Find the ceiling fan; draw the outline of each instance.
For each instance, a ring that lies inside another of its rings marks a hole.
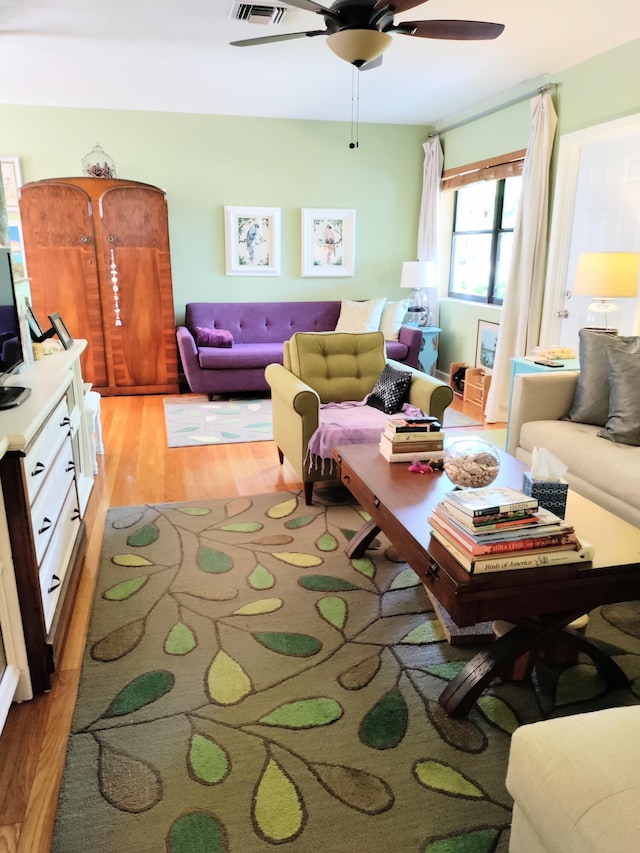
[[[326,29],[276,35],[247,39],[231,42],[235,46],[251,46],[306,37],[327,36],[327,44],[339,57],[359,68],[371,68],[382,64],[382,54],[392,42],[392,33],[422,38],[460,40],[477,40],[496,39],[503,31],[505,25],[479,21],[453,20],[431,20],[394,22],[394,15],[424,4],[427,0],[335,0],[329,8],[312,0],[286,0],[287,4],[323,16]]]

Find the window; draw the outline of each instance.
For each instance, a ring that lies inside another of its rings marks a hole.
[[[452,297],[493,304],[501,304],[505,296],[513,243],[513,232],[521,189],[522,177],[518,175],[495,180],[483,180],[460,187],[455,193],[451,254],[450,278],[448,294]]]

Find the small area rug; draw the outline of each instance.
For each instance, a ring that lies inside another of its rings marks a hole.
[[[298,491],[200,502],[115,508],[108,511],[101,561],[52,846],[54,853],[223,853],[263,853],[267,851],[387,853],[391,850],[429,853],[507,853],[512,805],[504,785],[511,733],[523,722],[639,701],[640,611],[637,603],[603,608],[591,615],[588,635],[600,641],[633,681],[632,689],[610,691],[588,662],[567,668],[538,667],[531,683],[494,682],[465,719],[449,720],[438,703],[439,692],[478,647],[449,645],[414,572],[396,560],[382,535],[362,559],[347,560],[344,549],[367,515],[338,487],[317,492],[318,502],[309,508]]]
[[[191,395],[183,397],[164,397],[165,421],[169,447],[178,447],[271,440],[272,434],[271,399],[267,397],[261,398],[232,398],[209,401],[206,395]],[[445,427],[476,426],[480,424],[468,416],[449,408],[445,412]]]

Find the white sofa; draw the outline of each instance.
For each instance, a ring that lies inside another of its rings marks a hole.
[[[534,446],[546,448],[569,467],[565,477],[571,489],[640,528],[640,447],[616,443],[597,435],[601,427],[561,420],[570,410],[574,397],[578,376],[578,371],[559,371],[530,374],[517,374],[514,379],[509,421],[507,451],[529,466]]]
[[[640,849],[640,706],[629,706],[547,720],[522,726],[515,731],[511,742],[506,786],[514,801],[509,853],[630,853]]]

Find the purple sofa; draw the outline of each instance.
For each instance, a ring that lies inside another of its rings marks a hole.
[[[307,331],[319,332],[333,330],[340,315],[341,301],[302,302],[219,303],[211,302],[187,303],[184,326],[177,327],[177,343],[185,376],[191,392],[210,395],[268,391],[269,387],[263,374],[267,364],[283,362],[283,343],[296,332]],[[417,368],[422,341],[422,332],[418,329],[402,325],[398,341],[386,341],[387,357]],[[195,339],[195,327],[229,330],[233,336],[233,347],[197,347]]]

